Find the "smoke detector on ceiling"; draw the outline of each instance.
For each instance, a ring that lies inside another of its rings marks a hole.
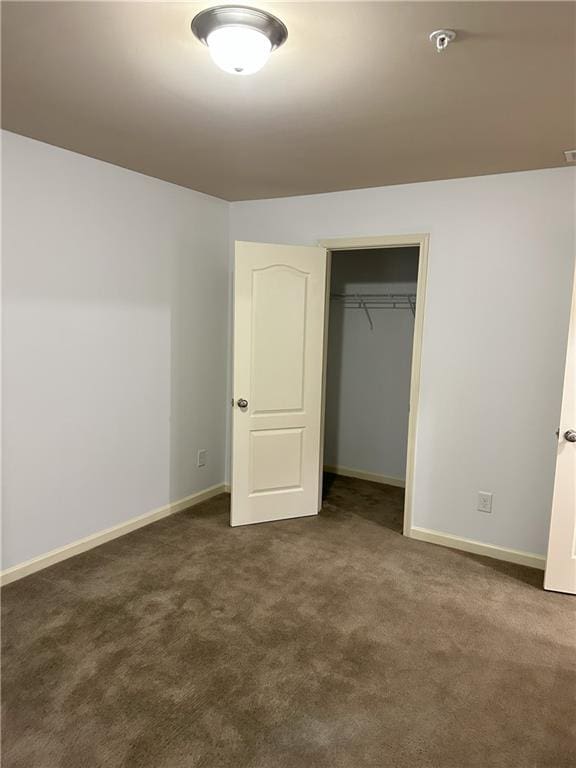
[[[449,29],[440,29],[433,32],[429,35],[429,40],[436,44],[436,49],[438,52],[442,52],[448,47],[449,43],[456,39],[456,31]]]
[[[564,151],[565,158],[567,163],[576,163],[576,149],[572,149],[574,150],[568,150]]]

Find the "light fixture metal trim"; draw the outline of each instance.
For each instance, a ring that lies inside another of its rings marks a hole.
[[[270,42],[272,51],[281,46],[286,40],[288,36],[288,29],[281,20],[269,13],[252,7],[236,5],[216,6],[200,12],[193,19],[191,25],[192,32],[200,41],[206,45],[208,36],[214,31],[223,27],[246,27],[257,30],[266,36]]]

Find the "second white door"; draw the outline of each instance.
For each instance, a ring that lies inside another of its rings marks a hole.
[[[562,407],[554,491],[551,518],[548,552],[544,585],[546,589],[576,594],[576,273],[575,273],[570,327],[566,361],[563,402]]]
[[[326,269],[326,250],[318,247],[292,246],[237,242],[235,256],[234,375],[231,525],[235,526],[317,514],[318,509],[320,471],[322,387]]]

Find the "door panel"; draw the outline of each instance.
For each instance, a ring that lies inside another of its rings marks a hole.
[[[560,429],[548,551],[544,585],[545,589],[576,594],[576,275],[575,275],[569,336],[567,353]]]
[[[304,385],[304,353],[306,341],[306,305],[308,274],[287,266],[282,265],[254,271],[252,296],[253,328],[252,395],[254,414],[294,411],[302,410]],[[286,318],[279,323],[276,318]],[[277,354],[278,349],[282,349],[282,354]]]
[[[325,299],[326,251],[318,247],[286,246],[237,242],[235,259],[234,378],[232,482],[232,502],[231,525],[240,525],[316,514],[318,509],[322,391],[322,372]],[[245,408],[237,405],[239,398],[247,401]]]
[[[303,428],[278,430],[259,430],[251,432],[251,460],[252,476],[251,493],[259,493],[271,491],[302,489],[302,460]]]

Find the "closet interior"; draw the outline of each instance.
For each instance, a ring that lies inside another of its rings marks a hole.
[[[405,485],[412,354],[418,274],[419,247],[402,247],[332,252],[326,378],[324,466],[325,473],[358,478],[401,488]]]

